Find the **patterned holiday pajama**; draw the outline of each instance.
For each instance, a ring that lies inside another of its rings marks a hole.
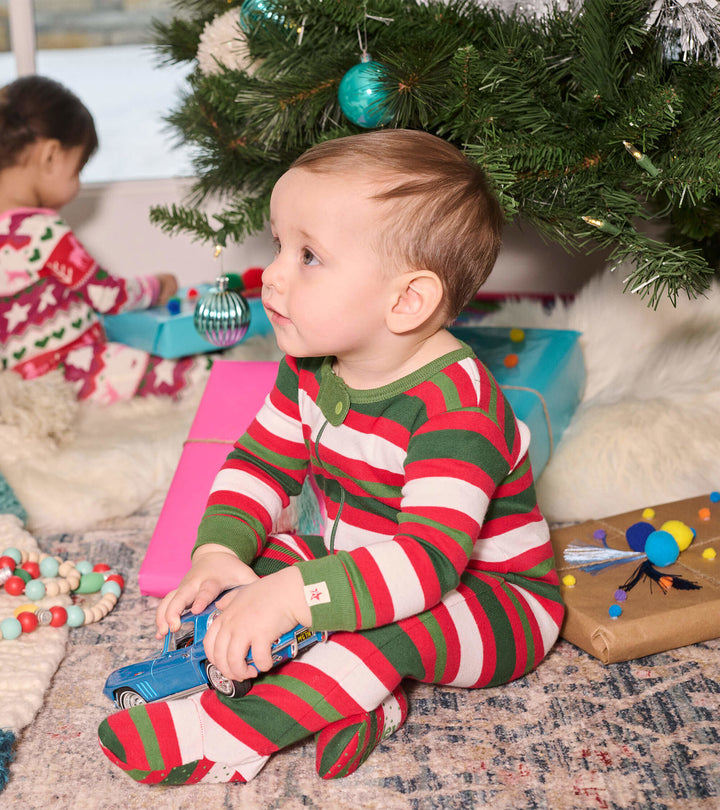
[[[174,397],[207,371],[208,361],[205,357],[164,360],[143,351],[108,341],[97,314],[113,314],[150,307],[159,295],[159,281],[153,276],[126,278],[113,276],[99,266],[56,212],[46,209],[27,208],[6,212],[0,216],[0,368],[13,370],[28,380],[60,367],[66,379],[74,385],[79,398],[105,403],[153,394]]]
[[[557,638],[558,596],[553,586],[518,580],[514,583],[479,570],[466,570],[459,585],[433,609],[401,621],[365,631],[334,633],[279,669],[261,675],[245,697],[231,699],[210,691],[189,699],[134,708],[110,717],[100,728],[100,737],[108,756],[133,777],[146,782],[247,781],[256,775],[273,753],[312,734],[328,730],[329,745],[318,736],[317,770],[327,777],[351,772],[379,741],[393,733],[404,721],[408,707],[399,687],[405,678],[459,687],[474,688],[501,684],[527,673],[539,663]],[[328,554],[321,538],[280,535],[269,538],[265,553],[253,566],[258,574],[267,575],[287,564]],[[352,733],[366,716],[376,727],[362,727],[360,736]]]
[[[404,719],[408,707],[399,684],[406,678],[467,688],[501,684],[527,673],[541,661],[558,637],[563,611],[547,524],[539,512],[528,454],[529,430],[516,419],[495,379],[466,346],[397,382],[374,390],[349,390],[333,372],[330,358],[284,359],[268,399],[215,478],[195,544],[222,543],[263,576],[293,563],[300,571],[314,631],[332,631],[330,639],[259,679],[245,698],[227,699],[211,691],[179,701],[137,707],[110,717],[99,729],[105,754],[134,778],[146,781],[245,781],[255,775],[273,752],[317,731],[317,770],[325,778],[350,774],[376,745]],[[291,495],[298,495],[309,472],[319,493],[325,525],[323,538],[272,534]]]

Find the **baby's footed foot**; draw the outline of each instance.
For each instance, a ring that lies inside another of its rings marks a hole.
[[[259,753],[239,738],[243,735],[267,749],[269,742],[250,727],[227,706],[219,701],[215,691],[208,690],[186,698],[137,706],[110,716],[99,725],[99,740],[103,751],[113,763],[139,782],[175,785],[203,782],[247,782],[259,772],[269,757]]]
[[[407,697],[399,685],[375,710],[339,720],[328,725],[316,735],[316,770],[323,779],[341,778],[350,775],[365,761],[380,742],[393,734],[406,720],[408,709]]]

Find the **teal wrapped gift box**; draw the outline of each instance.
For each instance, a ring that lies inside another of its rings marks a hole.
[[[103,318],[104,327],[109,340],[137,348],[166,359],[173,359],[190,355],[217,351],[221,348],[204,339],[194,328],[193,317],[197,298],[188,299],[188,288],[182,288],[177,295],[181,308],[175,315],[165,306],[123,313]],[[272,329],[259,297],[246,297],[250,312],[250,322],[244,338],[269,333]],[[204,284],[196,288],[199,296],[211,289],[212,285]]]
[[[235,441],[245,430],[272,387],[278,367],[276,362],[264,362],[217,360],[214,364],[139,573],[139,585],[142,593],[161,597],[177,585],[189,568],[191,553],[212,482]],[[527,424],[532,433],[530,452],[535,477],[541,473],[581,399],[585,380],[585,369],[577,331],[526,329],[522,341],[512,342],[509,329],[478,326],[452,328],[457,337],[470,345],[496,376],[517,416]],[[506,366],[507,355],[516,355],[517,363],[511,367]]]
[[[582,398],[585,382],[585,366],[579,341],[580,333],[567,330],[530,329],[520,330],[477,325],[450,327],[453,334],[473,348],[477,355],[493,373],[503,390],[517,417],[529,427],[531,434],[530,456],[534,474],[536,479],[545,467]],[[511,332],[523,335],[521,340],[511,340]]]

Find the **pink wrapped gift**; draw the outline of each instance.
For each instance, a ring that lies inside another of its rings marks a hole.
[[[192,424],[176,471],[139,573],[139,585],[142,593],[161,597],[177,585],[189,568],[191,551],[195,541],[198,525],[204,511],[212,482],[236,440],[244,433],[270,391],[277,375],[278,362],[242,362],[217,360],[214,364],[195,418]]]

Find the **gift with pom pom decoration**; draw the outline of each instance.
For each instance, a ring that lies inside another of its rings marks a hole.
[[[566,611],[561,636],[605,663],[624,661],[720,637],[720,572],[713,553],[720,545],[720,504],[712,501],[709,494],[652,507],[654,514],[650,521],[646,507],[625,513],[552,530],[551,535]],[[636,538],[645,534],[645,545]],[[694,536],[687,542],[690,529]]]

